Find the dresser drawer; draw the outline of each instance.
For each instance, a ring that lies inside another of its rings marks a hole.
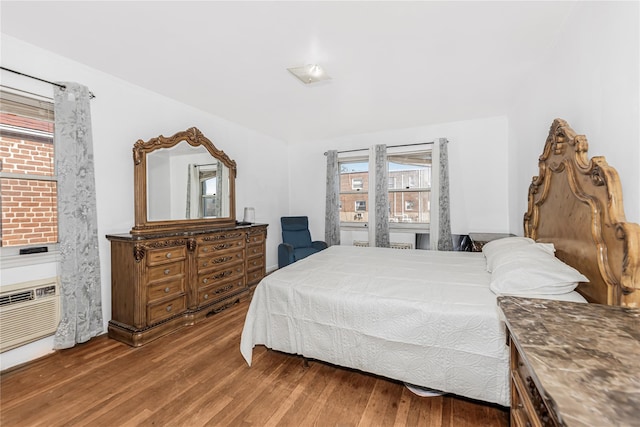
[[[243,262],[239,262],[234,264],[226,266],[223,268],[204,273],[200,273],[198,276],[198,288],[211,286],[220,282],[218,281],[224,280],[226,281],[235,278],[243,277],[244,273],[244,267]]]
[[[204,255],[197,259],[198,265],[198,271],[201,272],[201,271],[213,268],[224,268],[226,265],[235,263],[244,260],[244,252],[236,249],[231,249],[233,250],[217,252],[211,255]]]
[[[261,245],[265,240],[265,234],[263,233],[256,233],[252,234],[248,234],[248,245],[250,246],[257,245]]]
[[[264,266],[264,257],[254,257],[256,258],[251,258],[247,260],[247,267],[248,271],[250,271],[258,269],[262,270]]]
[[[148,302],[151,303],[155,302],[156,300],[165,299],[172,295],[178,295],[184,293],[184,276],[179,276],[170,280],[164,281],[153,284],[148,286],[147,290]]]
[[[248,286],[252,286],[258,284],[260,281],[264,276],[263,270],[262,269],[258,269],[258,270],[251,271],[247,273],[247,282]]]
[[[241,238],[236,238],[238,239],[230,240],[217,241],[214,243],[206,242],[198,245],[197,253],[197,257],[210,256],[213,254],[217,254],[218,252],[230,250],[241,250],[244,246],[244,240]]]
[[[225,296],[241,290],[244,288],[244,282],[243,278],[235,279],[210,287],[200,289],[198,293],[198,305],[201,306],[211,302],[213,302],[225,297]]]
[[[161,321],[184,312],[186,307],[186,299],[184,295],[156,304],[149,304],[147,307],[147,317],[149,325],[160,322]]]
[[[172,261],[185,259],[186,253],[186,246],[177,246],[175,247],[159,249],[154,249],[149,251],[147,259],[147,265],[151,266]]]
[[[521,356],[514,341],[511,339],[511,375],[512,397],[512,418],[517,418],[516,422],[523,422],[525,426],[546,427],[557,426],[550,414],[527,366]]]
[[[246,250],[247,254],[247,258],[258,257],[263,255],[264,253],[263,245],[254,245],[252,246],[248,246]]]
[[[205,245],[214,243],[218,243],[222,241],[240,240],[244,240],[245,232],[237,230],[232,230],[223,232],[213,233],[204,237],[198,238],[197,241],[199,245]]]
[[[173,276],[184,276],[184,261],[174,262],[167,264],[154,266],[149,268],[147,272],[147,278],[148,282],[153,282],[155,281],[168,279]]]

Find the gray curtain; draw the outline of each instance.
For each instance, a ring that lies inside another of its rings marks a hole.
[[[387,157],[386,144],[375,145],[375,237],[375,247],[390,247],[389,236],[389,207],[388,184],[388,176]]]
[[[89,92],[86,87],[75,83],[63,83],[67,89],[55,88],[54,102],[55,124],[55,163],[57,175],[59,244],[60,250],[61,320],[54,338],[54,349],[72,348],[76,343],[84,342],[103,332],[103,320],[101,302],[101,289],[96,206],[93,149],[91,126]]]
[[[329,150],[327,154],[326,194],[325,230],[325,241],[328,246],[336,245],[340,245],[340,227],[339,204],[339,196],[340,188],[338,162],[338,154],[337,150]]]
[[[197,167],[195,164],[188,164],[187,184],[187,188],[186,209],[186,214],[185,218],[190,219],[192,218],[191,213],[192,207],[192,192],[193,194],[192,182],[197,181],[198,178]],[[197,214],[193,218],[198,218]]]
[[[440,138],[438,142],[440,150],[439,151],[439,224],[438,242],[437,247],[439,251],[453,251],[453,244],[450,221],[449,179],[448,152],[447,146],[448,142],[446,138]]]

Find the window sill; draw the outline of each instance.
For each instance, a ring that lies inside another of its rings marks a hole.
[[[430,232],[430,224],[422,223],[390,223],[389,227],[391,231],[408,231],[417,232],[415,231],[424,232]]]
[[[59,255],[59,251],[51,251],[46,253],[23,255],[14,255],[1,257],[1,261],[2,269],[14,268],[49,263],[59,262],[60,258]]]

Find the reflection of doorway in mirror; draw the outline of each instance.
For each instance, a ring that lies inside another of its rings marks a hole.
[[[208,177],[208,172],[204,173],[201,169],[200,173],[201,193],[201,208],[202,217],[217,217],[220,215],[219,206],[216,195],[217,193],[217,184],[218,180],[216,176]]]
[[[225,200],[221,195],[225,193],[222,187],[225,179],[225,169],[220,162],[210,164],[189,164],[189,178],[187,196],[186,217],[191,219],[202,218],[217,218],[222,216],[225,211]]]

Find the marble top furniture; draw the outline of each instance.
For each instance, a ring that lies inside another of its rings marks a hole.
[[[640,426],[640,309],[594,304],[586,304],[514,297],[499,297],[498,301],[519,357],[524,364],[548,411],[552,424],[571,426]]]

